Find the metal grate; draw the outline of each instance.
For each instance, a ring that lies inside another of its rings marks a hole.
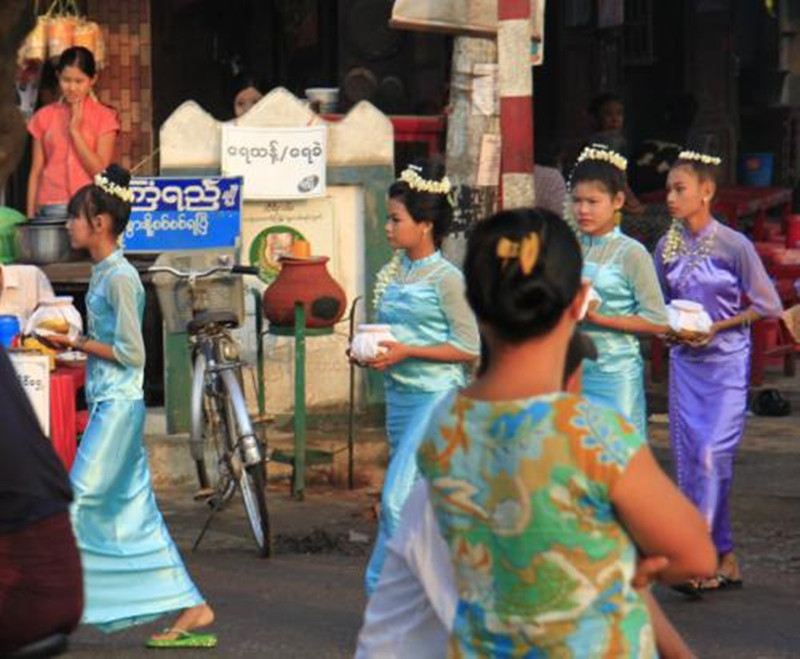
[[[626,65],[649,65],[655,61],[653,19],[653,0],[625,0],[624,51],[624,60]]]

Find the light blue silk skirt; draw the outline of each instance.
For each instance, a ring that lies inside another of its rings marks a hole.
[[[427,429],[430,416],[440,401],[448,395],[448,391],[428,393],[410,393],[387,389],[386,394],[387,436],[389,444],[389,462],[382,491],[378,535],[366,572],[365,583],[368,595],[372,594],[377,586],[385,558],[386,544],[393,534],[398,524],[403,507],[419,475],[417,464],[417,451]]]
[[[611,408],[629,420],[643,437],[647,438],[647,413],[643,371],[642,365],[634,360],[625,359],[626,367],[615,372],[605,372],[598,369],[592,361],[583,361],[582,392],[587,399],[593,403]]]
[[[176,546],[171,538],[155,500],[146,453],[142,441],[145,413],[143,400],[100,401],[92,406],[90,420],[82,439],[71,474],[74,496],[70,513],[83,565],[85,605],[82,622],[108,632],[151,621],[163,615],[201,604],[204,600],[189,576]]]

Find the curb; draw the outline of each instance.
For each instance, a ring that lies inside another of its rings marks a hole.
[[[197,478],[195,466],[189,451],[188,434],[149,433],[144,436],[144,444],[148,455],[153,485],[157,488],[195,484]],[[356,438],[354,454],[354,469],[355,479],[360,486],[380,486],[387,461],[387,447],[382,430],[371,428],[361,431]],[[347,484],[347,443],[346,432],[329,431],[308,432],[307,448],[325,450],[334,454],[333,465],[309,468],[307,478],[310,482],[319,477],[331,485]],[[293,434],[274,430],[267,432],[269,447],[289,451],[293,450]],[[289,481],[291,474],[291,466],[271,462],[268,469],[270,481]],[[212,446],[206,446],[206,464],[213,465],[217,458]]]

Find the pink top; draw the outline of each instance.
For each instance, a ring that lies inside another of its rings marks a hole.
[[[41,141],[44,152],[45,160],[38,187],[36,203],[37,207],[48,204],[66,204],[75,193],[85,185],[91,183],[91,177],[85,170],[73,146],[69,133],[71,110],[67,103],[59,101],[49,104],[35,113],[28,125],[28,130],[34,138]],[[99,137],[110,132],[117,132],[120,127],[115,111],[90,97],[84,101],[81,131],[88,146],[96,151]]]

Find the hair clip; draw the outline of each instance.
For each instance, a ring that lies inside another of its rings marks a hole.
[[[530,232],[529,234],[518,241],[503,237],[498,241],[496,254],[503,262],[504,269],[510,260],[517,259],[519,262],[521,271],[527,276],[531,274],[536,266],[539,257],[541,244],[539,235],[535,232]]]
[[[97,173],[93,180],[94,184],[105,192],[127,203],[132,203],[133,199],[133,192],[130,188],[122,186],[111,181],[102,173]]]
[[[705,165],[720,166],[722,162],[721,158],[694,151],[684,150],[678,154],[678,160],[691,161],[698,162]]]

